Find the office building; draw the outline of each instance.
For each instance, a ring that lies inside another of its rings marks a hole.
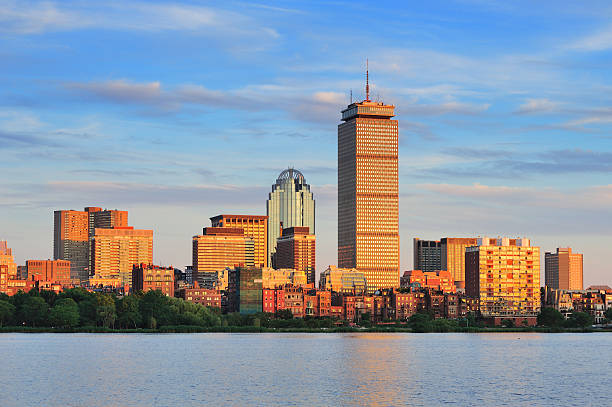
[[[577,253],[573,253],[571,248],[557,248],[556,253],[545,252],[545,285],[553,289],[572,290],[582,290],[583,286],[583,254]]]
[[[327,290],[342,293],[357,295],[363,294],[367,291],[367,279],[363,272],[361,272],[356,269],[339,268],[331,264],[325,271],[321,273],[319,281],[319,288],[322,290]]]
[[[435,272],[441,270],[441,241],[434,241],[422,240],[418,238],[413,238],[413,264],[415,270],[420,270],[424,272]]]
[[[132,272],[134,264],[153,264],[153,230],[141,230],[130,227],[116,227],[111,229],[107,229],[97,228],[92,242],[93,274],[98,278],[106,279],[111,278],[119,278],[124,285],[127,284],[131,286],[132,282]]]
[[[399,287],[399,233],[398,202],[398,121],[390,119],[394,116],[394,106],[371,101],[369,97],[369,85],[366,83],[366,99],[361,102],[351,103],[342,113],[342,123],[338,127],[338,266],[342,268],[355,268],[364,274],[367,280],[368,290],[373,291],[382,288]]]
[[[282,228],[299,227],[308,227],[311,234],[315,235],[315,202],[309,186],[301,172],[292,168],[290,168],[281,172],[272,188],[266,203],[266,208],[268,219],[268,264],[274,267],[278,267],[273,262],[273,257],[276,252],[277,240],[281,233]]]
[[[11,278],[15,279],[17,276],[17,266],[15,262],[14,257],[12,253],[12,249],[8,247],[7,241],[0,241],[0,265],[6,266],[6,275]]]
[[[71,274],[70,276],[71,269],[70,262],[66,260],[27,260],[26,263],[28,279],[36,281],[41,281],[57,283],[64,285],[71,285]]]
[[[453,278],[457,287],[461,289],[465,289],[465,252],[467,247],[474,246],[477,242],[477,238],[451,238],[448,237],[440,239],[441,263],[440,269],[449,271]]]
[[[214,273],[216,277],[219,272],[229,267],[230,268],[241,266],[254,266],[254,243],[252,238],[246,237],[242,228],[218,227],[208,227],[203,229],[203,234],[194,236],[192,240],[192,250],[193,260],[192,278],[194,282],[197,281],[202,288],[213,288],[210,282],[214,283],[211,279]],[[218,281],[217,277],[214,281]]]
[[[254,246],[254,264],[258,267],[268,267],[268,247],[267,243],[268,235],[268,217],[255,215],[219,215],[211,218],[212,227],[219,228],[239,228],[243,230],[244,236],[253,240]]]
[[[307,277],[307,283],[315,283],[316,252],[315,243],[315,235],[309,233],[309,227],[292,227],[283,229],[282,234],[278,239],[277,250],[275,255],[277,268],[286,268],[293,269],[304,272]]]
[[[172,297],[174,296],[174,267],[162,267],[155,265],[142,263],[133,265],[132,274],[132,290],[137,291],[139,290],[145,292],[152,290],[158,290],[167,296]]]
[[[513,239],[503,238],[493,239],[484,237],[477,239],[477,245],[466,248],[466,295],[479,300],[481,314],[486,317],[526,316],[534,316],[540,311],[540,248],[531,246],[529,239]]]
[[[302,286],[307,286],[307,279],[306,275],[303,271],[292,269],[284,269],[262,268],[262,287],[265,289],[274,289],[278,287],[284,287],[285,285]]]

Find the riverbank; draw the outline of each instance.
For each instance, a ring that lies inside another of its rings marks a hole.
[[[187,325],[179,325],[177,326],[165,326],[155,329],[138,328],[134,329],[116,329],[100,327],[57,328],[47,327],[30,327],[16,326],[0,327],[0,333],[108,333],[129,334],[133,333],[146,334],[181,333],[354,333],[358,332],[363,333],[418,333],[423,332],[404,327],[345,327],[323,328],[271,328],[252,326],[224,326],[206,327]],[[426,331],[430,333],[436,332],[441,333],[515,333],[526,332],[549,333],[577,333],[600,332],[612,332],[612,328],[560,328],[538,327],[502,328],[486,327],[460,327],[455,329],[443,331]]]

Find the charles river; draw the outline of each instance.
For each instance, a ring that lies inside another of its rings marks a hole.
[[[612,405],[612,333],[558,334],[523,333],[445,334],[376,333],[318,334],[287,333],[283,334],[0,334],[1,406],[185,406],[198,405],[241,406],[249,405],[340,406],[435,406],[445,404],[461,406],[527,406]]]

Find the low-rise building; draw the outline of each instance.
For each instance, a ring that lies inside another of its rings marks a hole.
[[[145,292],[152,290],[159,290],[167,296],[172,297],[174,296],[174,267],[163,267],[155,265],[141,263],[141,264],[133,266],[132,275],[132,290],[136,291],[140,290]]]

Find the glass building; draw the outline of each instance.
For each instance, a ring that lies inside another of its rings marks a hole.
[[[305,181],[303,174],[300,171],[290,168],[281,172],[273,186],[267,202],[268,228],[268,264],[273,264],[273,256],[276,251],[277,239],[281,234],[281,228],[300,227],[309,227],[310,234],[315,234],[315,202],[309,186]]]

